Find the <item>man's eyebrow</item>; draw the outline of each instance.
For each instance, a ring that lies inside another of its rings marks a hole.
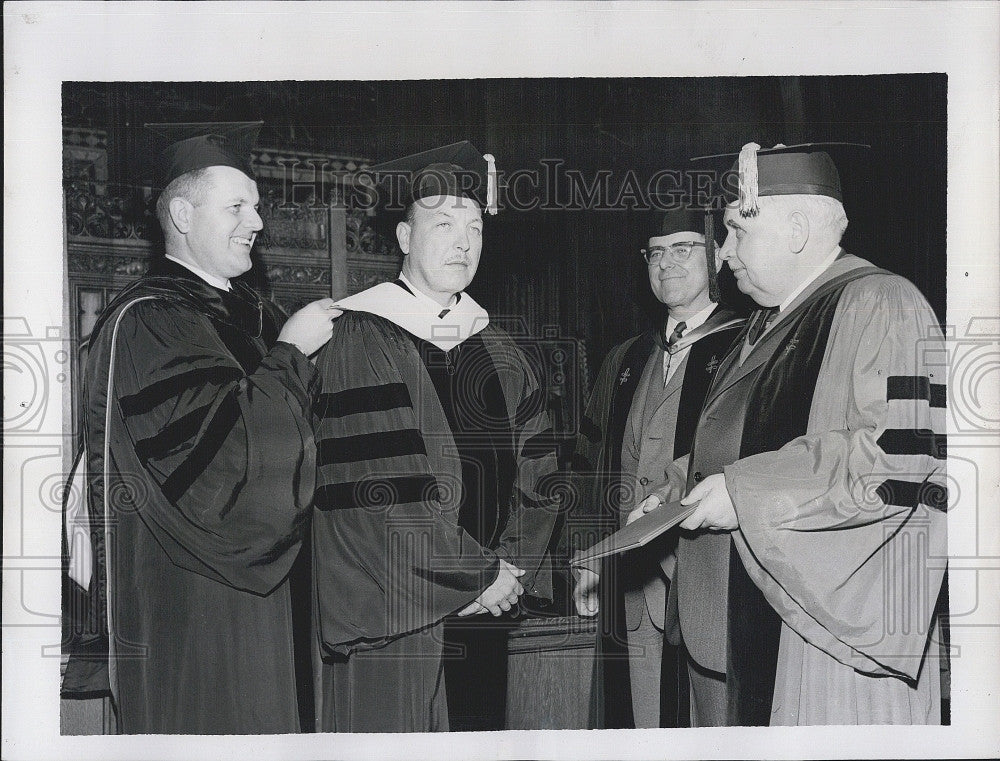
[[[443,216],[451,220],[455,220],[457,216],[443,209],[438,209],[433,211],[434,218]],[[467,224],[482,224],[482,217],[476,217]]]

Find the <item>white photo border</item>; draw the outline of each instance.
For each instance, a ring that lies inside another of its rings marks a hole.
[[[4,247],[5,343],[9,317],[23,317],[28,326],[64,326],[65,283],[61,179],[61,85],[63,81],[202,81],[678,76],[825,75],[945,72],[948,76],[948,322],[962,336],[974,317],[992,321],[985,337],[995,345],[1000,326],[1000,140],[998,136],[1000,35],[1000,6],[992,2],[794,2],[616,3],[522,2],[500,3],[281,3],[9,2],[4,7],[5,206]],[[951,629],[963,656],[954,660],[951,727],[865,727],[501,732],[436,735],[305,735],[249,737],[76,737],[59,735],[58,658],[41,658],[42,647],[53,645],[52,628],[17,622],[26,600],[58,628],[59,576],[45,562],[59,555],[60,515],[23,513],[20,487],[34,457],[60,446],[62,420],[57,417],[29,447],[4,446],[3,758],[12,759],[138,759],[349,758],[799,758],[993,756],[1000,747],[1000,617],[995,607],[1000,587],[1000,522],[995,491],[980,495],[978,526],[949,526],[953,548],[978,530],[977,552],[955,564],[976,584],[982,609],[969,620],[975,625]],[[963,446],[960,455],[977,463],[981,484],[1000,484],[997,437]],[[21,386],[5,370],[5,421],[11,419]],[[982,388],[984,409],[1000,410],[996,386]],[[668,58],[658,53],[667,41],[675,53]]]

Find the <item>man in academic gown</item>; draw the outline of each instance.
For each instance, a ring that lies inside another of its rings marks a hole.
[[[738,286],[762,307],[718,372],[697,426],[685,501],[698,507],[683,524],[671,599],[691,662],[693,717],[698,724],[761,725],[940,723],[940,695],[934,613],[942,582],[946,552],[945,372],[940,327],[926,301],[911,283],[844,252],[838,244],[846,225],[837,170],[828,153],[808,146],[762,150],[750,143],[737,161],[739,196],[724,212],[728,235],[720,253],[736,275]]]
[[[310,417],[319,379],[307,357],[329,338],[334,310],[330,298],[308,305],[285,322],[253,290],[233,279],[251,268],[250,251],[263,222],[257,212],[258,192],[249,163],[250,145],[259,125],[163,125],[177,139],[160,156],[157,213],[165,236],[166,256],[112,302],[95,325],[87,366],[84,413],[90,503],[97,561],[89,583],[106,621],[110,644],[110,684],[122,733],[286,733],[299,731],[288,576],[306,530],[313,492],[315,452]]]
[[[720,263],[714,240],[706,239],[705,211],[687,208],[656,214],[644,253],[652,292],[667,309],[666,321],[657,329],[632,338],[611,350],[599,373],[575,452],[574,466],[591,476],[585,483],[599,488],[588,491],[580,507],[614,516],[622,527],[634,509],[666,477],[674,492],[663,497],[677,499],[683,496],[687,461],[697,417],[715,371],[744,323],[720,304],[715,276]],[[601,608],[604,634],[594,686],[601,698],[603,716],[594,720],[600,726],[613,727],[628,723],[637,728],[687,725],[687,668],[677,669],[677,639],[664,643],[665,600],[673,570],[676,532],[671,532],[647,546],[605,563],[606,571],[599,576],[593,569],[581,569],[573,597],[579,614],[592,617]],[[623,639],[627,641],[628,668],[610,657]],[[603,575],[610,590],[604,595],[612,605],[598,606],[598,581]],[[661,725],[661,655],[664,662],[664,713]]]
[[[551,596],[551,572],[543,561],[556,516],[556,501],[540,492],[546,476],[556,469],[555,446],[544,409],[544,395],[523,354],[464,290],[475,276],[483,243],[483,209],[494,210],[492,157],[482,156],[466,142],[373,167],[376,176],[398,175],[407,214],[395,229],[404,260],[399,278],[338,302],[345,311],[317,362],[323,381],[323,395],[317,408],[318,478],[313,537],[319,671],[317,714],[321,731],[436,731],[450,728],[448,707],[465,708],[484,691],[498,694],[502,729],[505,641],[467,639],[468,657],[492,645],[491,656],[472,683],[443,677],[444,619],[450,615],[506,614],[524,591],[542,598]]]

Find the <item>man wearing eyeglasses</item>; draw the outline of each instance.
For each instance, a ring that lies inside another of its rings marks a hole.
[[[908,281],[844,251],[840,244],[848,223],[838,169],[823,143],[763,149],[750,142],[735,156],[725,212],[726,241],[719,253],[735,274],[737,286],[760,306],[719,369],[702,409],[690,456],[688,492],[682,502],[696,508],[681,526],[668,620],[676,613],[691,663],[692,722],[700,726],[940,724],[942,719],[938,618],[947,551],[947,360],[938,319],[918,289]]]
[[[647,247],[642,249],[653,294],[667,309],[666,320],[655,329],[632,338],[612,350],[603,365],[588,406],[586,427],[592,424],[603,434],[598,438],[581,436],[577,445],[577,461],[583,469],[601,472],[605,478],[593,480],[604,503],[596,509],[617,513],[622,526],[641,513],[635,510],[655,485],[669,484],[657,493],[674,500],[682,496],[692,438],[698,414],[715,371],[744,322],[719,304],[715,277],[721,262],[705,232],[705,213],[698,209],[682,209],[655,216],[651,221]],[[581,570],[574,593],[574,602],[581,616],[597,615],[599,578],[605,576],[604,631],[627,641],[629,669],[617,669],[610,658],[602,663],[601,689],[607,711],[602,726],[621,726],[620,703],[613,695],[630,692],[634,727],[685,726],[687,717],[687,687],[685,668],[679,666],[678,636],[668,635],[669,644],[664,648],[665,601],[674,565],[675,531],[642,549],[623,555],[616,566]],[[615,626],[615,607],[624,605],[624,626]],[[664,672],[661,725],[661,660]]]

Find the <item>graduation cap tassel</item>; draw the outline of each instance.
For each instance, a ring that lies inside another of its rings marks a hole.
[[[749,143],[744,145],[739,154],[738,161],[739,187],[739,209],[741,216],[746,217],[756,216],[759,212],[758,199],[758,177],[757,154],[761,147],[758,143]]]
[[[706,259],[709,288],[709,297],[712,302],[717,303],[720,301],[720,295],[715,260],[715,254],[714,219],[710,209],[705,211],[705,221],[704,225],[705,237]]]
[[[491,215],[496,215],[498,210],[497,207],[497,181],[495,161],[495,157],[491,154],[484,154],[483,157],[487,163],[487,213]]]

